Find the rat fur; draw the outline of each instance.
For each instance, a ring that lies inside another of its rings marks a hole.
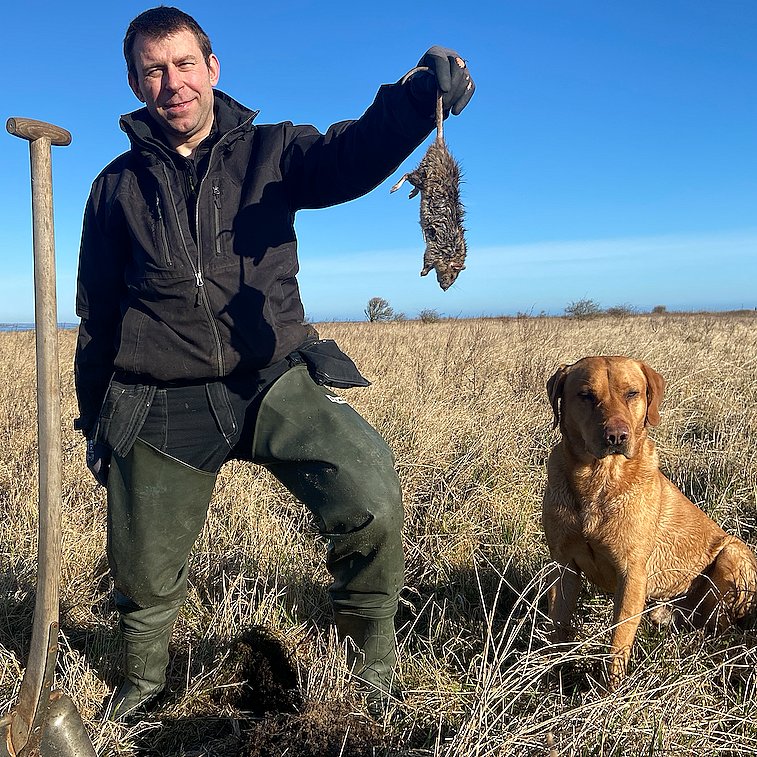
[[[425,276],[434,268],[440,288],[445,291],[453,284],[459,274],[465,267],[464,263],[467,250],[463,223],[465,211],[460,198],[460,188],[461,172],[459,166],[447,148],[443,136],[443,119],[441,92],[437,99],[436,119],[437,130],[436,139],[430,146],[416,169],[404,175],[389,191],[394,192],[407,180],[414,187],[408,198],[421,194],[420,213],[420,224],[426,245],[421,276]]]

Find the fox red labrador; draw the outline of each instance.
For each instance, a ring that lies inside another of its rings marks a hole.
[[[754,612],[757,606],[757,558],[743,541],[726,533],[659,471],[654,442],[647,435],[648,426],[657,426],[665,381],[648,364],[624,357],[587,357],[571,365],[562,365],[548,381],[547,388],[555,419],[563,437],[550,454],[542,516],[543,526],[552,558],[558,563],[549,594],[549,612],[558,642],[571,639],[571,623],[583,576],[599,588],[614,595],[614,619],[611,643],[612,656],[608,678],[609,689],[617,686],[625,674],[631,648],[647,600],[672,600],[668,606],[698,627],[718,631]]]

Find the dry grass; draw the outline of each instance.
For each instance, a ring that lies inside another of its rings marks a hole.
[[[222,470],[206,527],[192,556],[191,593],[175,633],[169,695],[157,715],[128,729],[102,722],[102,705],[118,678],[118,649],[104,556],[104,492],[92,482],[83,464],[83,443],[71,429],[75,406],[70,367],[74,335],[62,333],[64,444],[64,561],[62,577],[62,643],[57,680],[74,699],[101,754],[272,756],[277,755],[393,755],[451,757],[549,754],[548,733],[558,755],[744,755],[757,753],[757,634],[749,628],[715,640],[642,625],[627,683],[614,695],[604,696],[596,681],[606,652],[611,604],[606,597],[587,591],[581,602],[581,647],[562,654],[546,645],[543,594],[547,554],[538,521],[546,455],[555,438],[543,384],[558,364],[590,354],[627,354],[650,362],[668,380],[661,425],[655,432],[665,472],[695,501],[728,529],[757,546],[757,381],[757,317],[747,315],[666,315],[580,321],[535,318],[375,324],[323,324],[321,335],[335,338],[375,383],[344,395],[386,437],[395,452],[406,504],[407,584],[400,613],[401,673],[407,696],[381,728],[362,718],[330,627],[322,544],[315,538],[304,508],[260,469],[232,462]],[[10,369],[0,389],[0,509],[0,577],[4,588],[0,618],[0,698],[7,708],[14,702],[27,649],[36,569],[36,473],[33,334],[0,333],[0,361]],[[246,631],[255,648],[241,663],[235,640]]]

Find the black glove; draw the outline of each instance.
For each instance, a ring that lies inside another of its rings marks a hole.
[[[92,439],[88,439],[86,445],[86,462],[87,466],[97,482],[103,486],[106,486],[112,451],[107,445],[97,442]]]
[[[474,94],[475,86],[465,60],[453,50],[439,46],[432,46],[419,61],[418,66],[427,67],[430,71],[422,71],[413,75],[409,82],[412,94],[420,102],[428,103],[431,97],[437,95],[437,87],[442,93],[442,103],[444,112],[459,115]]]

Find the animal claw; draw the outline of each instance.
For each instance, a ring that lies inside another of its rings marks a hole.
[[[409,174],[405,174],[396,184],[391,187],[390,192],[391,193],[393,193],[398,190],[407,179]]]

